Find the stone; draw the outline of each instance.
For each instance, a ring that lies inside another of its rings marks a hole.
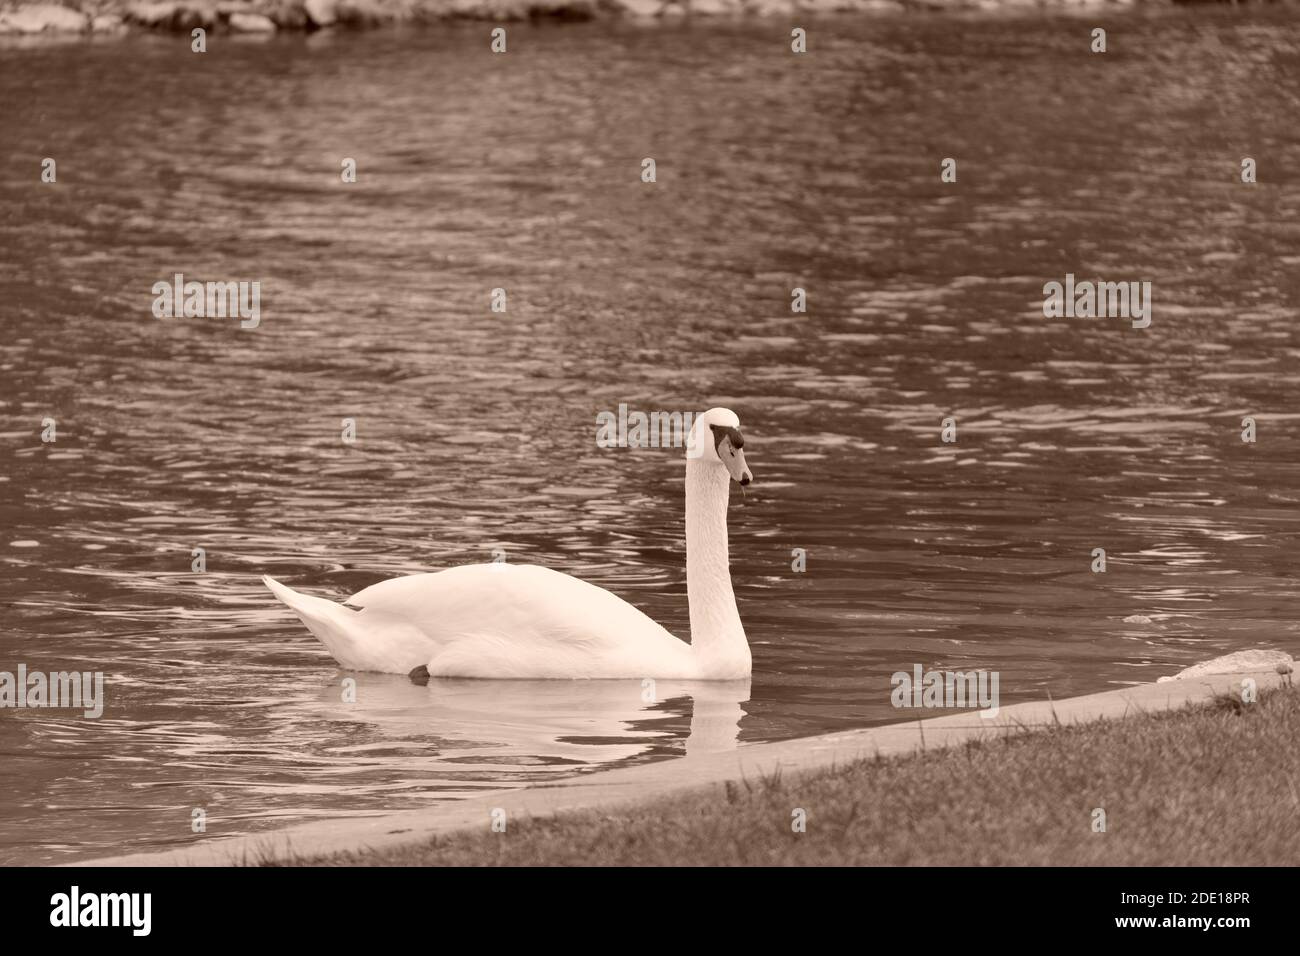
[[[1171,678],[1160,678],[1158,682],[1194,679],[1208,676],[1257,671],[1273,671],[1280,674],[1290,673],[1294,662],[1288,653],[1276,650],[1252,649],[1236,652],[1193,665],[1182,670]]]
[[[339,0],[335,8],[335,16],[337,21],[343,24],[361,27],[378,25],[391,19],[380,5],[372,0]]]
[[[314,28],[306,11],[301,3],[296,0],[280,0],[268,6],[259,7],[257,11],[270,18],[277,28],[299,31]]]
[[[797,9],[793,0],[755,0],[746,8],[749,13],[758,16],[791,16],[795,14]]]
[[[616,6],[620,13],[627,16],[650,18],[657,16],[665,5],[665,0],[616,0]]]
[[[532,0],[527,12],[530,17],[541,16],[564,20],[575,20],[579,21],[595,19],[598,13],[596,0]]]
[[[173,2],[144,2],[131,5],[128,9],[127,14],[128,19],[149,27],[159,27],[171,21],[177,12],[178,4]]]
[[[245,33],[266,33],[275,31],[276,27],[273,21],[269,18],[260,14],[246,13],[235,13],[230,16],[229,25],[233,31]]]
[[[857,0],[798,0],[796,5],[800,13],[820,13],[824,14],[846,12],[856,10]]]
[[[123,18],[115,14],[101,14],[94,17],[90,24],[91,32],[98,34],[108,34],[122,32],[127,28]]]
[[[133,4],[127,11],[127,20],[155,29],[169,29],[182,32],[187,32],[196,27],[211,28],[217,23],[217,10],[215,4],[162,2]]]
[[[720,16],[741,12],[742,8],[737,0],[689,0],[689,11],[692,15],[705,16]]]
[[[449,10],[453,16],[468,19],[499,21],[523,20],[529,18],[532,0],[454,0]]]
[[[206,3],[184,4],[176,11],[172,21],[173,28],[178,29],[184,32],[189,32],[198,27],[210,30],[215,27],[219,19],[216,7],[213,3]]]
[[[303,7],[309,23],[316,27],[321,28],[334,25],[338,20],[336,0],[305,0]]]
[[[58,32],[62,33],[83,32],[89,27],[89,21],[85,14],[54,4],[39,4],[31,6],[22,7],[0,14],[3,32],[26,34],[34,34],[44,32]]]

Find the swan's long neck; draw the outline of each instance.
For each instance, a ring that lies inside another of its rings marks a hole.
[[[750,676],[751,654],[736,606],[730,578],[727,530],[727,515],[730,479],[726,469],[696,460],[688,460],[686,468],[686,510],[687,576],[692,648],[705,676],[712,679],[737,679]]]

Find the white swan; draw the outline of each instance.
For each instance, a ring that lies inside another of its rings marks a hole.
[[[731,479],[747,486],[753,477],[745,462],[738,417],[726,408],[714,408],[697,417],[687,441],[686,488],[687,581],[692,644],[681,641],[641,611],[604,589],[545,567],[502,563],[471,565],[387,580],[363,589],[344,605],[296,592],[266,576],[261,580],[295,613],[344,668],[405,674],[424,665],[431,676],[516,679],[645,678],[684,680],[738,680],[751,676],[751,656],[730,582],[726,518]]]

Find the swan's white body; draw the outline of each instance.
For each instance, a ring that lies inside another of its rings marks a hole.
[[[422,665],[435,677],[550,679],[652,678],[686,680],[735,680],[750,676],[751,656],[730,583],[726,522],[730,479],[749,481],[734,413],[714,408],[697,419],[688,452],[686,472],[687,579],[693,644],[681,641],[635,607],[606,590],[566,574],[538,566],[498,563],[463,566],[379,582],[350,597],[347,607],[295,591],[265,576],[263,581],[311,630],[344,668],[406,674]],[[729,431],[732,438],[710,441],[708,427]]]

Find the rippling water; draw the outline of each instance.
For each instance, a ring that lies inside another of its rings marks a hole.
[[[489,56],[483,27],[246,42],[221,36],[199,57],[178,37],[0,50],[0,439],[0,668],[105,670],[109,700],[99,721],[48,711],[0,711],[0,860],[41,862],[191,841],[191,809],[206,808],[210,837],[319,817],[366,814],[608,765],[892,720],[888,675],[911,666],[1000,669],[1003,703],[1143,681],[1230,649],[1295,646],[1300,268],[1300,19],[1203,11],[1108,18],[1110,53],[1088,53],[1089,20],[896,18],[813,21],[808,57],[788,54],[788,23],[512,26],[509,55]],[[736,408],[757,484],[731,507],[733,578],[756,662],[749,691],[665,686],[650,705],[636,682],[509,684],[358,675],[358,703],[340,703],[342,672],[257,579],[263,573],[338,598],[388,576],[488,559],[492,549],[579,575],[626,596],[678,634],[687,634],[680,459],[675,451],[597,449],[594,416],[623,402],[640,409]],[[263,282],[262,325],[151,317],[151,284],[174,274]],[[1042,318],[1042,284],[1065,275],[1154,283],[1154,323]],[[1259,185],[1238,182],[1241,156],[1259,161]],[[808,289],[810,314],[790,313],[791,287]],[[38,183],[43,156],[58,160],[58,185]],[[939,182],[940,159],[958,158],[958,184]],[[488,311],[488,291],[508,289],[508,314]],[[340,183],[340,158],[358,159],[359,182]],[[1244,415],[1259,420],[1257,444],[1239,440]],[[658,184],[638,180],[644,156],[657,159]],[[938,440],[946,415],[958,418],[958,443]],[[193,547],[207,548],[208,573],[190,572]],[[57,443],[39,441],[44,416],[58,420]],[[1108,550],[1107,574],[1088,570],[1095,547]],[[807,573],[791,572],[791,549],[807,549]],[[359,441],[340,442],[340,420],[351,417]]]

